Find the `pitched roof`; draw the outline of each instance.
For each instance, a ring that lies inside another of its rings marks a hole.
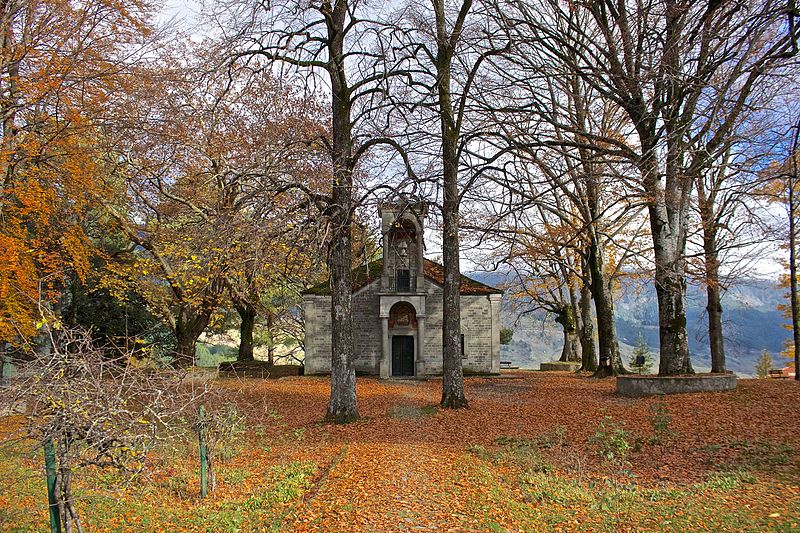
[[[383,259],[379,259],[366,264],[352,270],[352,287],[353,293],[381,278],[383,267]],[[502,294],[502,290],[482,283],[461,274],[460,295],[479,295]],[[444,285],[444,266],[425,258],[424,263],[424,277],[440,285]],[[331,295],[330,282],[329,280],[304,290],[302,294],[319,295]]]

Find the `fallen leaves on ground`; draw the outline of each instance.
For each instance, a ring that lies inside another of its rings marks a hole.
[[[800,402],[800,383],[768,380],[740,380],[737,391],[636,399],[616,397],[613,380],[597,380],[571,374],[518,372],[491,378],[467,378],[468,410],[448,411],[434,408],[440,395],[441,381],[386,381],[358,378],[359,421],[339,427],[321,423],[330,390],[326,377],[296,377],[277,380],[225,380],[217,383],[248,418],[249,430],[242,445],[230,459],[218,463],[219,487],[210,499],[200,501],[195,451],[187,449],[183,456],[157,458],[150,475],[123,492],[110,495],[102,489],[102,472],[81,481],[81,509],[92,530],[123,531],[160,530],[390,531],[673,530],[758,530],[768,528],[796,529],[800,523],[800,434],[791,412]],[[0,477],[20,481],[0,484],[0,527],[41,528],[47,518],[38,456],[5,450],[0,465]],[[600,457],[592,440],[603,418],[623,429],[631,448],[623,462],[611,464]],[[653,414],[660,408],[667,416],[665,431],[657,432]]]

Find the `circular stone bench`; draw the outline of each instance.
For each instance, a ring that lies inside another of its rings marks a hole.
[[[655,395],[702,392],[712,392],[734,390],[736,386],[736,375],[732,373],[724,374],[703,374],[672,376],[634,375],[617,376],[617,394],[622,396],[637,397]]]
[[[540,363],[540,371],[568,371],[575,372],[580,368],[581,364],[577,362],[570,362],[555,361],[551,362],[544,362]]]

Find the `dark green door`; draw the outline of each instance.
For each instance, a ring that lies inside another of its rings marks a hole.
[[[392,337],[392,376],[414,376],[414,336],[398,336],[396,335]]]

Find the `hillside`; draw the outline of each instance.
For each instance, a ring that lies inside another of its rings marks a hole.
[[[723,325],[726,344],[726,355],[729,369],[743,375],[751,375],[761,351],[765,349],[773,355],[777,365],[780,361],[779,353],[790,336],[790,331],[784,327],[786,320],[777,309],[778,305],[786,300],[785,291],[770,280],[747,279],[729,288],[723,299]],[[501,320],[504,326],[514,328],[514,336],[511,344],[502,347],[501,359],[513,361],[522,368],[538,368],[538,363],[559,357],[562,346],[562,329],[554,321],[555,316],[541,311],[522,316],[505,301],[501,311]],[[650,283],[626,280],[615,296],[618,334],[623,354],[629,354],[640,332],[654,353],[658,352],[658,336],[657,303],[655,291]],[[687,323],[692,360],[696,370],[710,369],[704,289],[691,285],[688,291]],[[503,285],[506,276],[501,273],[486,273],[476,272],[469,275],[489,285]]]

